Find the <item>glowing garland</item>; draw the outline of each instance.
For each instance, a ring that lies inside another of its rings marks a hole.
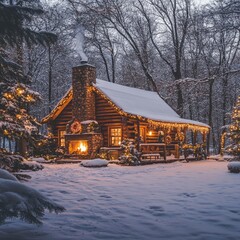
[[[176,128],[185,129],[185,128],[189,129],[193,131],[199,131],[203,134],[205,134],[209,132],[209,127],[199,126],[193,124],[183,123],[175,123],[163,122],[151,120],[147,118],[143,117],[139,115],[135,115],[128,113],[127,113],[119,107],[114,103],[113,103],[111,99],[107,97],[104,93],[97,88],[96,87],[92,87],[92,90],[98,94],[112,106],[120,115],[134,119],[147,122],[155,128],[159,127],[163,128],[172,129]]]
[[[146,122],[154,128],[174,129],[179,129],[183,130],[187,128],[188,129],[194,131],[198,131],[202,133],[202,134],[206,134],[208,133],[210,128],[209,127],[199,126],[193,124],[185,123],[173,123],[157,121],[152,120],[141,116],[128,113],[127,113],[122,109],[114,103],[114,102],[95,86],[92,86],[88,88],[88,92],[93,91],[98,94],[112,106],[121,116],[128,117],[132,119],[134,119]],[[72,87],[68,92],[60,101],[57,105],[52,111],[49,115],[42,119],[42,123],[47,123],[50,119],[54,119],[54,115],[62,109],[66,104],[68,101],[69,103],[72,98],[73,94]]]
[[[70,99],[71,101],[73,94],[73,92],[72,87],[67,93],[59,102],[55,108],[53,109],[51,113],[44,118],[42,119],[41,123],[47,123],[50,119],[54,119],[54,115],[59,111],[61,112],[62,108],[66,105],[66,103],[70,102]]]

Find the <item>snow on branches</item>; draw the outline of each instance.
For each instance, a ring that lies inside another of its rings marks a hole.
[[[230,139],[231,143],[226,147],[226,151],[232,155],[236,156],[239,161],[240,159],[240,95],[237,100],[236,106],[233,108],[232,117],[232,122],[229,127],[229,132],[227,135]]]
[[[65,210],[62,206],[52,201],[36,190],[21,183],[11,174],[6,171],[7,170],[0,169],[0,224],[4,223],[7,218],[18,218],[29,223],[36,224],[42,224],[41,219],[44,215],[45,210],[52,212],[59,213]]]

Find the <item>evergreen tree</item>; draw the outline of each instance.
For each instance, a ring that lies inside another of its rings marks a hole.
[[[31,90],[29,86],[30,82],[30,78],[23,73],[22,61],[18,61],[23,56],[18,56],[23,54],[22,50],[23,46],[30,46],[33,44],[39,44],[46,45],[50,44],[56,40],[56,36],[54,34],[46,32],[37,32],[33,30],[31,25],[34,18],[43,12],[39,0],[20,0],[16,1],[12,0],[0,0],[0,136],[4,136],[11,139],[31,139],[32,132],[36,130],[37,122],[28,112],[29,104],[33,103],[39,98],[39,94]],[[17,50],[17,64],[10,54],[11,50]]]
[[[229,125],[229,130],[228,137],[229,137],[231,142],[230,145],[228,145],[226,149],[229,154],[236,156],[237,159],[240,160],[240,95],[237,100],[236,105],[233,109],[232,116],[232,122],[230,126]]]

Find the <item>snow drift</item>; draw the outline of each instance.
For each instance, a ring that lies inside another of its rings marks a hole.
[[[227,166],[229,171],[233,173],[240,173],[240,162],[236,162],[238,161],[234,162],[229,162]]]
[[[107,160],[101,159],[95,159],[91,160],[83,160],[80,164],[81,166],[88,167],[105,167],[107,166],[109,162]]]

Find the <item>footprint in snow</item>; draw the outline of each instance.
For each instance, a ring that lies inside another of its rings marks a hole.
[[[165,215],[165,209],[164,211],[163,207],[159,206],[149,206],[149,208],[145,210],[147,212],[154,216],[161,216]]]
[[[100,195],[101,198],[105,198],[108,199],[113,198],[111,196],[105,195]]]
[[[182,193],[179,195],[192,198],[196,197],[196,194],[192,193]]]

